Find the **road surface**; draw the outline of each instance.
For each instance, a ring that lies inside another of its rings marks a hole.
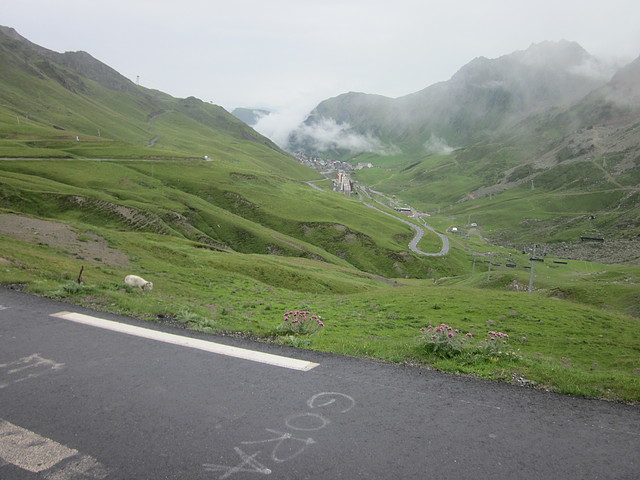
[[[443,256],[448,254],[450,247],[448,236],[436,232],[433,228],[426,226],[425,227],[440,237],[442,241],[442,248],[439,252],[433,253],[429,253],[419,250],[417,246],[424,234],[424,229],[400,217],[393,215],[374,206],[366,202],[362,202],[367,206],[384,214],[392,217],[412,227],[416,232],[416,234],[409,245],[410,250],[420,255],[429,256]]]
[[[0,287],[0,479],[5,480],[28,479],[62,480],[129,479],[390,479],[640,479],[640,411],[638,407],[564,396],[542,391],[444,374],[425,369],[393,365],[163,327],[32,296]]]

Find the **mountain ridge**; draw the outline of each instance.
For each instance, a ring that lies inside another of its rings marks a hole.
[[[355,179],[372,188],[399,197],[424,211],[443,210],[469,218],[471,213],[484,223],[485,237],[501,245],[523,240],[530,236],[531,218],[537,218],[536,236],[542,241],[569,241],[580,237],[580,232],[594,228],[592,219],[597,217],[597,227],[609,237],[632,238],[640,233],[640,58],[613,72],[574,42],[546,42],[494,59],[478,57],[461,68],[449,81],[437,83],[417,92],[396,99],[351,92],[321,102],[292,137],[294,148],[322,157],[336,157],[356,164],[364,161],[383,171],[359,170],[354,173]],[[313,134],[323,134],[325,126],[351,138],[367,138],[368,142],[344,142],[313,139]],[[523,211],[513,218],[496,206]],[[570,229],[564,225],[566,218],[571,218]]]
[[[331,119],[352,132],[363,135],[370,133],[386,143],[394,144],[406,153],[419,154],[423,145],[434,135],[457,147],[480,140],[487,131],[492,132],[529,115],[554,106],[569,105],[605,83],[605,76],[591,74],[600,63],[576,43],[564,40],[560,42],[545,42],[531,45],[527,50],[514,52],[494,59],[479,56],[462,67],[447,81],[436,83],[421,90],[395,99],[378,95],[350,92],[322,101],[310,114],[304,123],[307,127]],[[313,139],[299,130],[291,135],[292,150],[313,147]],[[349,156],[348,152],[336,148],[328,153]]]
[[[33,45],[10,29],[0,30],[0,186],[0,213],[56,221],[83,231],[101,230],[105,236],[128,237],[131,245],[155,243],[174,246],[158,249],[172,261],[186,256],[170,248],[216,252],[234,258],[223,262],[236,273],[280,285],[299,275],[292,265],[309,263],[315,271],[326,272],[338,267],[356,278],[434,275],[437,270],[460,270],[456,262],[445,259],[434,266],[407,248],[413,233],[409,226],[376,213],[352,198],[321,188],[313,188],[305,182],[318,179],[318,175],[221,107],[190,97],[181,99],[134,84],[84,51],[60,54]],[[343,281],[336,279],[315,285],[311,279],[304,290],[333,289]],[[0,235],[3,246],[11,242]]]
[[[37,45],[23,37],[13,28],[0,26],[0,57],[4,67],[0,75],[0,99],[2,103],[0,110],[7,128],[4,145],[0,145],[0,154],[7,156],[63,156],[80,157],[94,154],[78,147],[87,147],[90,142],[94,151],[109,149],[108,157],[117,157],[123,144],[141,152],[141,156],[168,157],[222,158],[238,148],[228,148],[231,142],[251,142],[265,147],[294,165],[290,156],[271,141],[231,115],[219,106],[203,102],[193,97],[178,99],[159,91],[146,88],[138,85],[84,51],[59,53]],[[37,150],[26,141],[29,135],[17,128],[22,115],[24,124],[47,130],[46,136],[51,138],[46,149]],[[81,138],[86,142],[81,145],[68,145],[68,138]],[[65,146],[61,150],[53,148],[54,143]]]

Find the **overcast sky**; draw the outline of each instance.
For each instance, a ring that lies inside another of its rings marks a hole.
[[[18,0],[3,6],[0,21],[35,43],[58,52],[84,50],[132,80],[178,97],[195,96],[231,109],[240,106],[308,111],[322,100],[351,90],[398,97],[450,78],[460,67],[479,56],[495,58],[546,40],[557,41],[563,39],[576,41],[592,54],[629,60],[640,56],[640,2],[636,0],[439,0],[110,0],[102,2],[83,0]]]

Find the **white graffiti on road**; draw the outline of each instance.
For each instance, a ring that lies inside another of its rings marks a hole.
[[[244,452],[238,447],[234,447],[234,449],[241,459],[241,463],[235,466],[231,467],[221,465],[209,464],[205,464],[203,465],[206,471],[224,471],[223,475],[218,478],[223,479],[227,478],[236,473],[243,472],[258,473],[268,475],[272,473],[270,469],[258,462],[255,458],[261,452],[257,452],[252,455],[249,455]]]
[[[307,404],[310,408],[321,407],[326,407],[336,403],[337,399],[335,398],[342,398],[343,404],[346,399],[346,404],[347,406],[340,410],[340,413],[345,413],[352,409],[355,404],[355,402],[353,398],[347,395],[341,393],[333,392],[324,392],[315,395],[308,400]],[[326,397],[330,397],[324,403],[320,403],[316,404],[317,399],[325,399]]]
[[[272,442],[276,442],[271,454],[271,459],[277,463],[282,463],[295,457],[303,451],[308,446],[317,443],[311,438],[298,438],[287,432],[281,432],[267,428],[266,431],[277,436],[275,437],[262,440],[252,441],[243,441],[240,443],[244,445],[257,444],[264,444]],[[289,451],[288,455],[281,457],[278,453],[280,449]]]
[[[261,454],[266,454],[275,463],[282,463],[297,457],[308,447],[317,443],[313,438],[295,433],[296,432],[309,432],[322,430],[330,424],[331,420],[325,416],[314,412],[303,412],[287,416],[284,420],[284,424],[289,431],[283,431],[267,428],[268,438],[257,440],[240,441],[241,445],[258,445],[264,448],[250,455],[237,446],[233,448],[242,461],[236,465],[231,466],[215,464],[203,464],[204,470],[211,472],[223,472],[219,479],[224,479],[240,472],[248,472],[268,475],[273,472],[270,468],[256,459]],[[309,408],[335,409],[340,414],[346,413],[355,406],[355,400],[348,395],[336,392],[323,392],[312,396],[306,403]]]
[[[52,371],[60,370],[64,367],[64,363],[59,363],[49,359],[44,358],[37,353],[33,354],[5,364],[0,364],[0,389],[19,382],[39,377]]]

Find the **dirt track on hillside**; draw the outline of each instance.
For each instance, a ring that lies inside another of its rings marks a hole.
[[[95,264],[104,264],[115,267],[125,267],[129,265],[129,258],[123,253],[108,246],[107,241],[103,238],[91,232],[79,232],[71,226],[57,222],[10,214],[0,214],[0,233],[32,244],[41,245],[64,250],[71,256]]]

